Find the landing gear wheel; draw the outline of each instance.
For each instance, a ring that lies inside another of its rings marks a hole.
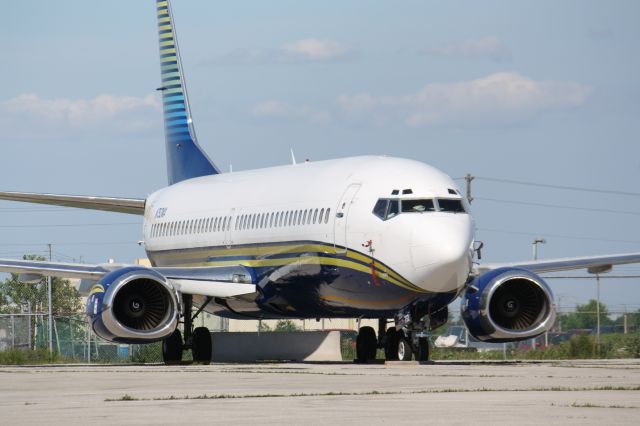
[[[360,327],[356,342],[356,360],[359,362],[365,362],[374,360],[376,356],[377,342],[375,332],[373,328],[368,326]]]
[[[389,361],[398,359],[397,350],[398,345],[399,335],[395,327],[392,327],[386,330],[385,357],[385,359]]]
[[[405,337],[401,337],[398,341],[397,348],[397,354],[398,360],[403,361],[410,361],[412,358],[413,352],[409,341]]]
[[[166,365],[174,365],[180,363],[182,359],[182,349],[183,345],[181,332],[177,328],[169,337],[165,338],[162,342],[162,354],[163,360]]]
[[[207,365],[211,362],[212,352],[212,348],[211,335],[209,331],[206,327],[198,327],[193,330],[192,345],[192,349],[193,361],[196,362]]]
[[[419,361],[428,361],[429,359],[429,343],[427,338],[423,337],[422,337],[418,339],[418,352],[416,355],[416,359]]]

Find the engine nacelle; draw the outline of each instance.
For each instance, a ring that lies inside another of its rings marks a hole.
[[[556,312],[552,292],[544,280],[532,272],[518,268],[500,268],[489,272],[478,277],[468,286],[463,295],[461,314],[470,333],[479,340],[496,343],[522,340],[535,337],[549,330],[554,325]]]
[[[140,267],[125,267],[111,272],[105,276],[93,287],[87,300],[86,311],[93,330],[99,337],[113,342],[126,343],[147,343],[160,340],[170,335],[177,327],[180,308],[179,299],[175,290],[162,275],[148,268]]]

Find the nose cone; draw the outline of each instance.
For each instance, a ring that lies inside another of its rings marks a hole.
[[[466,214],[436,213],[424,217],[412,232],[411,251],[412,262],[415,274],[415,280],[416,284],[429,291],[441,292],[456,291],[464,285],[471,268],[471,246],[473,239],[473,225],[470,216]]]

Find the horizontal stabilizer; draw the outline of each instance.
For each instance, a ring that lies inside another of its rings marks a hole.
[[[144,215],[145,199],[106,197],[67,195],[46,194],[17,192],[0,192],[0,200],[4,200],[25,202],[88,209],[123,213],[139,215]]]

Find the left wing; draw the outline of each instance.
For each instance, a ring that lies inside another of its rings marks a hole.
[[[478,275],[491,270],[504,267],[523,268],[535,273],[555,272],[567,270],[588,269],[592,272],[602,272],[611,269],[614,265],[618,265],[636,263],[640,263],[640,253],[628,253],[628,254],[567,258],[517,262],[505,263],[492,263],[475,265],[474,274]]]
[[[178,268],[149,267],[159,273],[181,293],[224,298],[233,297],[256,292],[256,284],[242,282],[222,281],[209,278],[218,275],[219,268],[212,267]],[[0,259],[0,272],[17,273],[22,281],[31,282],[39,280],[43,276],[53,276],[65,278],[85,279],[92,281],[97,281],[112,271],[131,265],[115,264],[107,264],[91,265],[29,260],[18,260]],[[141,268],[146,268],[137,264]]]

